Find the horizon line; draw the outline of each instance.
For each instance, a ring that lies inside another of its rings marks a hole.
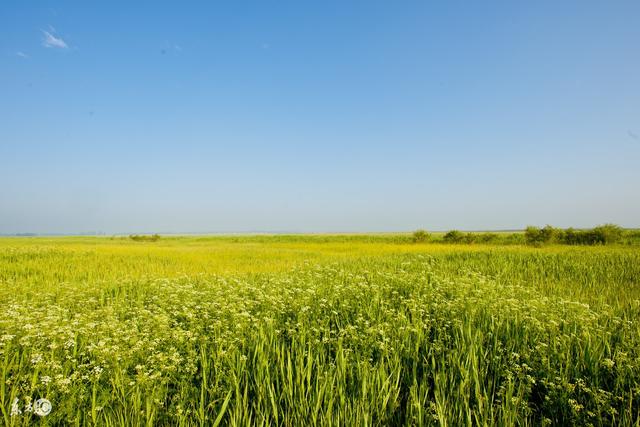
[[[526,230],[526,227],[522,228],[488,229],[459,229],[455,228],[432,230],[421,228],[406,230],[380,230],[358,231],[333,231],[329,230],[321,231],[272,230],[230,231],[153,231],[119,232],[111,233],[100,231],[72,232],[30,232],[0,233],[0,237],[109,237],[139,235],[150,235],[157,234],[163,236],[226,236],[285,235],[356,235],[379,234],[409,234],[419,230],[424,230],[430,233],[445,233],[453,230],[470,233],[493,233],[522,232]],[[632,227],[620,227],[625,230],[635,230],[640,229],[640,226]],[[585,230],[590,229],[590,227],[566,227],[578,230]],[[555,228],[566,229],[562,227]]]

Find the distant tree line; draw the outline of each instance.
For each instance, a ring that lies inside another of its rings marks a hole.
[[[413,233],[412,238],[413,243],[422,243],[430,241],[457,244],[491,244],[526,244],[536,246],[549,244],[584,245],[631,244],[640,244],[640,230],[626,230],[616,224],[605,224],[589,229],[576,229],[572,228],[562,229],[548,225],[542,228],[530,226],[525,229],[524,233],[520,232],[507,233],[501,232],[464,232],[457,230],[448,231],[440,238],[435,238],[425,230],[420,229]]]
[[[548,225],[542,228],[530,226],[525,229],[525,240],[527,244],[534,245],[538,245],[555,243],[573,245],[602,245],[620,243],[624,237],[634,237],[639,233],[636,231],[626,231],[620,226],[613,224],[605,224],[589,229],[583,229],[577,230],[573,228],[561,229]]]
[[[129,239],[133,240],[134,241],[153,242],[157,241],[160,239],[160,235],[156,234],[152,234],[154,235],[129,235]]]
[[[420,229],[414,232],[412,236],[412,242],[417,243],[430,242],[428,241],[461,244],[483,243],[486,244],[490,243],[513,244],[524,243],[524,239],[522,233],[496,233],[486,232],[482,233],[474,232],[462,232],[458,230],[453,230],[449,231],[439,238],[435,238],[425,230]]]
[[[490,243],[494,242],[498,240],[500,236],[496,233],[491,233],[487,232],[483,233],[476,233],[466,232],[466,233],[456,230],[452,230],[443,235],[443,241],[450,243]]]

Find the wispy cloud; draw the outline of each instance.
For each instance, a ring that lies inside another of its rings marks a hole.
[[[161,54],[165,55],[172,51],[178,52],[182,52],[182,48],[180,45],[176,44],[172,44],[168,42],[165,42],[165,46],[160,50]]]
[[[28,58],[30,58],[28,57],[30,56],[25,53],[21,51],[17,51],[19,52],[16,52],[16,56],[27,59]]]
[[[51,28],[51,32],[42,30],[43,36],[42,45],[48,48],[54,48],[67,49],[68,47],[67,43],[60,37],[57,37],[51,33],[56,31]]]

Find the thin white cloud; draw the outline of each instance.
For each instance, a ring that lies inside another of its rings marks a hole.
[[[54,35],[50,32],[42,30],[43,35],[44,37],[42,42],[44,47],[51,48],[56,48],[67,49],[68,47],[67,43],[61,38]]]
[[[19,57],[24,58],[26,59],[30,57],[25,53],[21,51],[17,51],[19,52],[16,52],[16,55]]]
[[[167,54],[173,51],[177,52],[181,52],[183,48],[179,45],[174,43],[170,43],[167,41],[164,46],[160,51],[163,55]]]

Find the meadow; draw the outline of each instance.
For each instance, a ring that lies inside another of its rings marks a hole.
[[[518,244],[455,244],[412,241],[409,235],[372,235],[238,236],[165,236],[155,241],[102,237],[0,238],[0,405],[6,426],[40,425],[227,425],[236,426],[521,425],[640,426],[640,247],[631,245],[566,246],[553,244],[537,247]],[[36,400],[44,398],[51,402],[51,412],[41,416],[33,410]]]

